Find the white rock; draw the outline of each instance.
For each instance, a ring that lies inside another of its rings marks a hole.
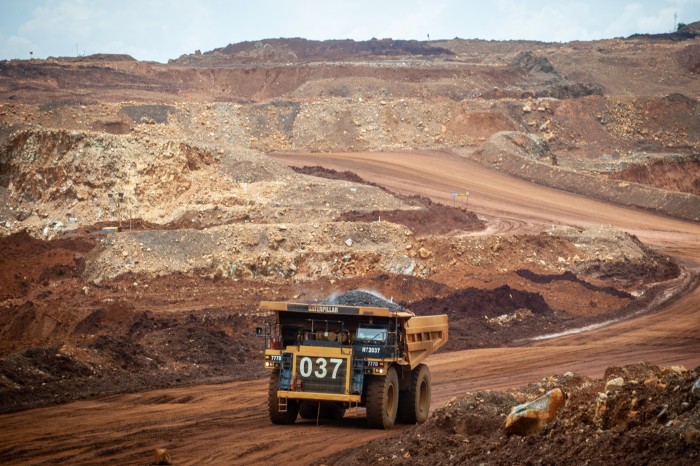
[[[618,377],[608,381],[605,386],[605,392],[607,393],[617,391],[622,388],[625,384],[624,380],[622,377]]]

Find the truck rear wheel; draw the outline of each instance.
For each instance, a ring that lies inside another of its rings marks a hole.
[[[399,390],[398,377],[394,367],[390,367],[385,377],[377,376],[369,377],[367,389],[366,402],[367,421],[369,426],[374,428],[387,429],[391,428],[395,423],[399,401]]]
[[[270,420],[274,424],[282,424],[284,425],[293,424],[296,420],[299,409],[299,401],[292,399],[286,399],[286,410],[280,404],[280,400],[277,395],[279,380],[279,371],[273,371],[270,377],[268,393],[268,408]]]
[[[423,364],[419,364],[410,374],[410,385],[409,390],[402,391],[399,400],[398,416],[400,422],[408,424],[422,423],[427,420],[429,412],[431,400],[431,378],[429,370],[427,366]]]

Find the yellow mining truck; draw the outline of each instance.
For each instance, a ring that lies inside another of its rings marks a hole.
[[[446,315],[420,316],[399,307],[380,307],[326,304],[308,304],[281,302],[261,302],[260,309],[274,312],[274,321],[256,328],[256,334],[265,338],[265,367],[271,370],[268,399],[269,417],[273,424],[293,424],[298,415],[306,419],[341,418],[349,407],[366,407],[367,421],[370,427],[389,429],[396,423],[423,423],[428,417],[431,395],[431,379],[429,369],[422,361],[448,341],[448,320]]]

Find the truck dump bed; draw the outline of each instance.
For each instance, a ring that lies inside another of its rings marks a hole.
[[[435,315],[433,316],[415,316],[406,321],[405,325],[406,337],[406,359],[412,369],[414,368],[448,341],[448,319],[447,315]]]

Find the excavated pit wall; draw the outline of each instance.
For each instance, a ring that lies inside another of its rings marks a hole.
[[[527,134],[512,132],[500,132],[493,136],[470,156],[474,160],[503,172],[550,187],[624,205],[642,208],[691,221],[700,221],[700,197],[692,194],[669,191],[633,182],[621,181],[586,174],[552,165],[548,149],[542,141]]]
[[[80,131],[91,130],[109,133],[129,134],[147,140],[163,138],[189,141],[193,144],[222,145],[230,144],[262,151],[354,151],[440,149],[476,146],[498,131],[519,131],[545,136],[560,158],[582,158],[586,160],[632,152],[694,154],[700,150],[700,104],[683,95],[637,98],[593,95],[567,99],[523,97],[477,98],[450,99],[437,96],[426,96],[366,95],[357,86],[349,88],[347,97],[322,92],[309,96],[301,92],[272,100],[245,104],[224,102],[202,103],[182,101],[166,105],[146,104],[136,105],[132,102],[74,105],[62,103],[35,105],[16,103],[0,105],[0,143],[6,141],[16,129],[61,128]]]

